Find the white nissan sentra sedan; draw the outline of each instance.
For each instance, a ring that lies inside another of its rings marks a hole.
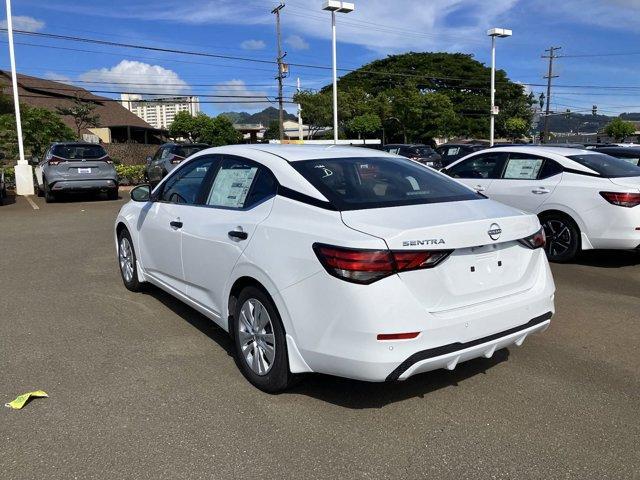
[[[537,214],[544,227],[547,241],[546,248],[549,259],[558,262],[571,261],[581,250],[596,249],[626,249],[631,250],[640,248],[640,167],[629,162],[590,150],[544,146],[514,146],[493,148],[471,154],[447,166],[444,172],[492,199]]]
[[[237,366],[252,384],[270,393],[285,389],[296,373],[317,372],[370,381],[403,380],[419,372],[447,368],[476,357],[491,357],[495,350],[514,344],[520,345],[529,334],[547,329],[554,310],[554,285],[544,250],[545,237],[537,217],[490,200],[440,173],[402,157],[354,147],[242,145],[203,150],[178,166],[150,194],[148,186],[139,186],[130,193],[133,200],[122,207],[114,226],[123,284],[132,291],[139,290],[144,282],[152,283],[206,315],[230,333],[235,342]]]

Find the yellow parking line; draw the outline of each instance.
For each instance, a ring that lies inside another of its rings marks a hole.
[[[32,196],[27,196],[25,197],[34,210],[39,210],[39,206],[35,203],[31,197]]]

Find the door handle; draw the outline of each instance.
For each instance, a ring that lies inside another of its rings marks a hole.
[[[170,225],[174,230],[181,229],[183,226],[183,222],[179,221],[172,221],[171,220]]]
[[[532,193],[537,194],[544,194],[551,193],[549,192],[551,191],[544,187],[540,187],[542,188],[539,188],[531,190]]]
[[[241,230],[233,230],[228,232],[229,237],[240,240],[246,240],[248,237],[248,233]]]
[[[480,185],[476,185],[475,190],[478,192],[483,192],[487,189],[484,186]]]

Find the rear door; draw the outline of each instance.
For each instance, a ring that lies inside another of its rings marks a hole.
[[[539,207],[547,201],[552,194],[562,178],[562,167],[552,159],[529,153],[510,153],[506,163],[499,178],[495,179],[486,193],[490,198],[523,210],[535,213]]]
[[[271,210],[277,187],[277,183],[272,173],[262,165],[244,158],[226,155],[221,157],[220,167],[211,180],[203,199],[202,206],[190,210],[188,215],[184,216],[182,258],[187,286],[187,294],[191,299],[204,306],[218,316],[222,315],[223,293],[228,280],[239,258],[251,240],[258,224],[267,218]]]
[[[161,191],[155,194],[158,199],[148,204],[148,210],[141,213],[138,223],[139,227],[140,257],[146,272],[170,287],[181,293],[186,293],[181,255],[182,239],[182,228],[191,211],[200,208],[195,206],[201,201],[202,193],[207,176],[214,167],[215,158],[211,157],[197,158],[177,171],[161,187]]]
[[[446,173],[450,176],[457,179],[466,185],[481,193],[486,193],[490,187],[495,178],[499,177],[508,155],[507,153],[494,151],[476,155],[460,162],[446,169]]]

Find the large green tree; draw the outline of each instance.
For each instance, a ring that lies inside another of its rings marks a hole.
[[[173,138],[178,139],[182,138],[192,142],[199,142],[206,143],[213,146],[219,146],[239,143],[242,139],[241,134],[233,128],[233,125],[230,119],[222,114],[216,117],[211,117],[201,112],[194,117],[187,112],[178,112],[169,128],[169,135]]]
[[[301,104],[302,112],[303,122],[309,126],[309,136],[312,138],[325,127],[332,125],[332,99],[331,94],[324,92],[315,93],[307,90],[297,93],[294,97],[295,102]]]
[[[438,93],[448,97],[455,113],[456,120],[452,134],[480,137],[487,137],[489,129],[489,91],[490,69],[467,54],[433,53],[427,52],[419,53],[411,52],[375,61],[343,76],[339,81],[339,90],[347,92],[355,88],[360,89],[373,98],[389,92],[397,93],[398,89],[415,90],[421,93]],[[501,108],[496,120],[496,132],[498,136],[506,134],[505,122],[508,118],[515,117],[521,118],[530,125],[532,118],[532,98],[527,95],[523,86],[509,80],[505,72],[499,69],[496,73],[496,104]],[[330,86],[323,88],[322,93],[330,93]]]
[[[21,115],[24,147],[28,155],[41,156],[51,142],[73,140],[77,138],[73,131],[67,127],[56,113],[46,109],[21,105]],[[18,147],[15,117],[13,113],[0,114],[0,147],[7,157],[17,158],[18,153]]]
[[[635,132],[635,127],[633,123],[629,122],[617,117],[612,120],[609,124],[607,124],[604,130],[605,134],[613,138],[618,141],[624,141],[625,138],[634,134]]]

